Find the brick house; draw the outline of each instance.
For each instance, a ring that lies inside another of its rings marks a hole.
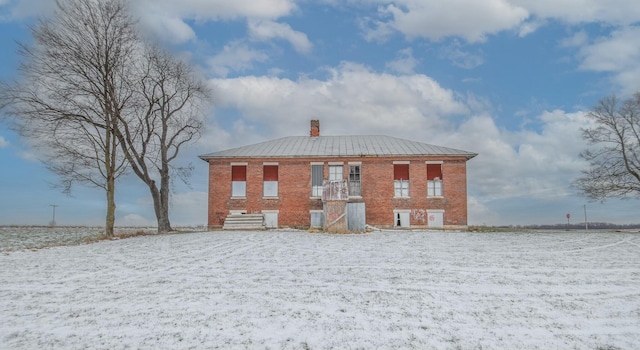
[[[467,227],[467,193],[466,162],[478,154],[474,153],[386,136],[320,136],[319,120],[312,120],[310,136],[292,136],[203,155],[199,157],[209,163],[208,223],[210,228],[221,228],[230,214],[262,214],[267,227],[327,227],[330,217],[339,217],[327,212],[329,199],[339,200],[347,214],[349,230],[361,231],[366,224],[378,227],[456,228]],[[344,195],[328,194],[334,187]]]

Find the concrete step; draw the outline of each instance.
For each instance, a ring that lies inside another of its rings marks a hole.
[[[224,230],[262,230],[266,229],[264,222],[264,218],[263,214],[229,214],[226,218],[223,227]]]

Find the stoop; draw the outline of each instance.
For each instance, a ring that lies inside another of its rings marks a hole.
[[[264,221],[264,214],[229,214],[226,218],[223,225],[223,230],[265,230],[266,228]]]

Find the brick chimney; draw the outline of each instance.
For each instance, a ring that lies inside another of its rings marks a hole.
[[[320,124],[319,120],[311,120],[311,124],[310,135],[312,137],[316,137],[320,136]]]

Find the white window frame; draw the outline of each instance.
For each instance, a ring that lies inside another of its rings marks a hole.
[[[268,199],[277,199],[278,197],[278,182],[280,181],[264,181],[263,179],[263,198]],[[266,166],[278,166],[279,168],[279,163],[277,162],[263,162],[263,167]]]
[[[324,211],[322,210],[310,210],[310,228],[322,228],[324,225],[323,220],[324,222]],[[319,216],[320,225],[314,226],[313,225],[314,220],[313,219],[314,216]]]
[[[318,198],[322,197],[323,193],[323,189],[322,182],[324,175],[324,163],[311,163],[311,197],[314,198]],[[316,185],[314,185],[314,166],[320,166],[322,169],[322,175],[320,179],[319,178],[320,182],[318,185],[316,180]]]
[[[232,184],[231,195],[232,199],[246,199],[246,180],[244,181],[232,181],[231,184]],[[231,162],[230,166],[243,166],[247,168],[248,168],[248,162]]]
[[[427,195],[430,197],[443,197],[443,182],[440,178],[435,180],[428,180],[427,183],[428,191]]]
[[[350,197],[361,198],[362,194],[362,164],[358,162],[359,163],[349,163],[348,166],[349,171],[348,173],[349,191],[349,195]],[[358,172],[356,173],[358,178],[357,180],[352,180],[351,177],[351,171],[352,167],[358,167]],[[352,187],[351,183],[353,182],[357,182],[358,184],[358,190],[359,190],[357,194],[352,194]]]
[[[342,164],[331,164],[330,162],[329,167],[329,181],[339,181],[344,179],[344,165]]]
[[[409,194],[409,184],[410,180],[394,180],[394,196],[400,198],[406,198],[410,197]]]
[[[410,179],[404,179],[402,180],[394,180],[394,197],[399,198],[410,198],[410,187],[409,182],[410,184]],[[410,161],[393,161],[393,165],[399,164],[397,165],[404,164],[410,164]]]
[[[266,198],[272,199],[274,198],[278,198],[278,181],[263,181],[263,197]]]
[[[427,197],[443,197],[443,181],[441,178],[437,178],[433,180],[427,180]],[[440,165],[442,174],[442,169],[443,161],[426,161],[425,163],[426,165],[435,164]]]
[[[231,194],[232,198],[246,198],[246,181],[232,181],[232,192]]]

